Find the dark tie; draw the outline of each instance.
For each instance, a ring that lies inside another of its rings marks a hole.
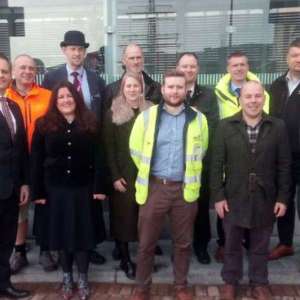
[[[190,90],[188,90],[186,96],[186,102],[189,106],[191,104],[191,100],[192,96],[191,98],[192,91]]]
[[[235,91],[238,97],[240,97],[240,94],[241,88],[236,88]]]
[[[9,106],[6,98],[4,97],[0,97],[0,102],[2,109],[2,113],[6,121],[10,131],[12,139],[14,138],[15,132],[13,119],[11,114]]]
[[[79,78],[79,73],[75,71],[76,72],[72,72],[71,74],[74,78],[73,84],[75,88],[78,92],[81,92],[81,84]]]

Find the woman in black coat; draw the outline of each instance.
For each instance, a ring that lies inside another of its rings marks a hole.
[[[72,272],[73,258],[77,264],[79,273],[78,280],[78,294],[80,299],[87,299],[89,295],[87,277],[89,262],[88,251],[94,248],[96,243],[91,209],[92,201],[103,200],[106,196],[102,193],[100,165],[98,153],[98,143],[97,126],[95,116],[85,106],[82,96],[71,83],[66,81],[59,84],[53,91],[48,112],[41,118],[37,122],[32,145],[32,196],[35,203],[48,206],[49,217],[48,234],[49,249],[59,251],[63,274],[62,295],[63,299],[70,299],[73,295],[73,281]]]
[[[136,168],[131,158],[129,150],[129,136],[135,120],[140,111],[142,111],[151,106],[151,102],[145,101],[142,91],[143,89],[143,84],[140,76],[130,73],[125,73],[121,82],[119,95],[114,98],[110,109],[106,114],[105,127],[105,137],[106,155],[113,183],[113,193],[111,199],[111,232],[116,242],[121,255],[120,267],[125,273],[128,278],[133,279],[135,276],[135,266],[130,257],[128,246],[128,242],[137,241],[137,229],[138,207],[135,201],[135,183],[137,172]]]

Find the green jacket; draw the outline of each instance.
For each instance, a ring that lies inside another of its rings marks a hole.
[[[159,120],[163,104],[162,102],[160,105],[156,105],[141,113],[136,120],[131,133],[129,142],[131,155],[137,167],[138,171],[137,179],[135,184],[136,190],[136,202],[141,205],[145,203],[147,199],[152,157],[156,138],[157,136]],[[186,121],[184,132],[184,147],[185,151],[184,156],[185,165],[184,176],[184,186],[183,191],[185,201],[190,202],[196,201],[199,197],[199,192],[201,184],[202,159],[207,149],[208,143],[208,129],[206,117],[203,114],[187,105],[185,109]]]

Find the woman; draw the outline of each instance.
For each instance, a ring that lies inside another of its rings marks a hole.
[[[134,186],[136,177],[136,169],[129,152],[129,138],[131,130],[138,113],[146,109],[151,106],[151,102],[145,100],[143,96],[143,84],[140,76],[132,73],[125,73],[122,79],[119,94],[112,102],[111,109],[107,112],[105,124],[105,137],[106,155],[113,183],[114,190],[111,199],[111,232],[116,241],[121,257],[120,267],[125,273],[128,278],[134,279],[136,266],[131,259],[128,247],[128,242],[137,241],[137,227],[138,207],[135,201],[135,190]]]
[[[81,94],[68,82],[62,82],[53,90],[48,111],[44,117],[40,118],[37,122],[32,145],[32,197],[36,204],[48,206],[49,216],[48,239],[50,250],[59,251],[63,272],[62,295],[63,299],[70,299],[73,295],[73,280],[72,271],[73,259],[75,259],[78,269],[78,295],[80,299],[87,299],[89,295],[87,276],[89,263],[88,250],[95,248],[95,239],[93,230],[92,213],[91,209],[92,201],[102,200],[106,197],[101,190],[99,151],[97,144],[97,126],[95,116],[86,108]]]

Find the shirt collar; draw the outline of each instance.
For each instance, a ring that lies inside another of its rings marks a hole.
[[[180,108],[180,109],[176,114],[172,114],[167,111],[165,104],[164,103],[162,108],[163,110],[164,111],[170,115],[175,116],[177,116],[184,112],[185,108],[185,107],[184,103]]]
[[[81,78],[83,75],[84,70],[83,66],[81,66],[77,69],[75,71],[71,69],[71,67],[67,64],[66,63],[66,67],[68,75],[69,76],[71,76],[71,73],[75,72],[79,72],[78,73]]]
[[[286,79],[289,83],[289,81],[294,82],[299,82],[300,80],[300,79],[297,79],[293,78],[289,70],[286,75]]]

